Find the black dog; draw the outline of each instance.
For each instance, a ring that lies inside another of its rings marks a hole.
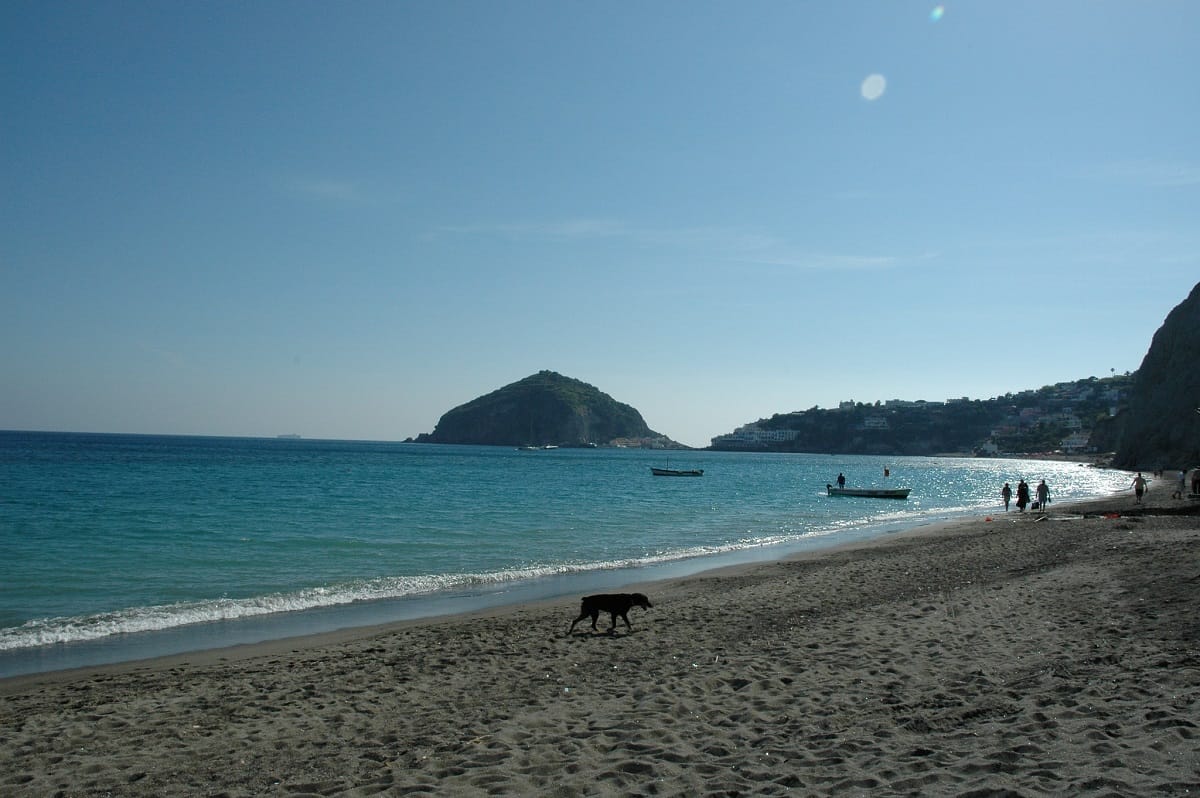
[[[628,629],[632,629],[627,616],[628,611],[634,607],[651,608],[652,604],[644,594],[638,593],[622,593],[620,594],[601,594],[582,597],[581,613],[571,625],[568,634],[572,632],[578,622],[590,616],[592,629],[596,630],[597,619],[601,612],[608,612],[611,616],[612,624],[609,631],[614,631],[618,616],[624,621]]]

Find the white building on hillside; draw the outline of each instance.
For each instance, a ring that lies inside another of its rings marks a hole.
[[[711,439],[711,443],[714,448],[738,448],[761,447],[771,444],[794,440],[798,435],[797,430],[775,429],[765,430],[760,428],[755,424],[750,424],[737,428],[734,432],[718,436]]]

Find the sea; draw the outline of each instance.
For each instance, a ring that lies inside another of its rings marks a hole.
[[[1130,484],[1128,474],[1074,463],[1016,459],[892,457],[597,448],[520,451],[515,448],[281,438],[239,438],[0,431],[0,677],[103,664],[466,611],[538,599],[580,595],[884,535],[961,516],[1003,514],[999,493],[1004,482],[1046,480],[1057,503],[1106,495]],[[825,489],[841,472],[850,486],[911,487],[906,501],[827,496]],[[655,477],[650,468],[703,469],[702,477]]]

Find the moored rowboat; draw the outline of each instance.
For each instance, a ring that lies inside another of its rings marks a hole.
[[[907,499],[911,489],[907,488],[886,489],[868,488],[839,488],[827,483],[827,491],[830,496],[864,497],[869,498]]]
[[[681,470],[651,467],[652,474],[655,476],[679,476],[698,477],[703,475],[703,469]]]

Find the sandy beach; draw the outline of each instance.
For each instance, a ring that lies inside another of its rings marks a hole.
[[[648,594],[655,607],[631,612],[632,632],[594,633],[583,624],[568,636],[579,602],[571,600],[94,669],[14,678],[0,682],[0,793],[7,795],[323,795],[1168,795],[1200,789],[1200,501],[1171,500],[1168,478],[1157,481],[1141,507],[1129,493],[1101,502],[1059,508],[1045,515],[998,512],[856,546],[666,582],[631,586]]]

